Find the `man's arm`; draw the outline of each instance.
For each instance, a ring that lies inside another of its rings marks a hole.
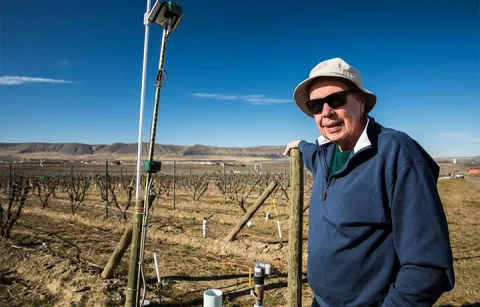
[[[430,307],[436,302],[443,292],[451,290],[454,286],[453,260],[449,237],[448,227],[443,207],[437,189],[436,178],[425,161],[404,163],[399,169],[396,182],[392,186],[390,190],[392,225],[394,242],[401,268],[385,299],[383,306],[426,306]]]
[[[305,142],[307,141],[300,140],[296,140],[289,143],[288,142],[284,155],[288,155],[290,150],[294,148],[298,148],[301,153],[303,158],[304,164],[308,170],[314,174],[315,174],[316,163],[317,159],[317,148],[316,144]]]

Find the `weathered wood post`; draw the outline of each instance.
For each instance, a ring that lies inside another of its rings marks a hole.
[[[175,183],[176,177],[176,161],[173,161],[173,181],[172,179],[173,185],[173,210],[177,209],[176,208],[176,181]]]
[[[242,219],[234,228],[230,233],[225,239],[225,241],[232,241],[235,237],[247,223],[248,221],[255,213],[261,206],[273,191],[274,191],[278,184],[277,182],[272,182],[264,192],[255,202],[249,209]]]
[[[9,166],[8,183],[8,204],[11,209],[13,201],[12,183],[13,179],[12,178],[12,165],[10,162]]]
[[[226,177],[225,162],[223,162],[223,184],[224,200],[224,204],[226,204]]]
[[[73,166],[74,165],[70,164],[70,197],[72,197],[73,193]]]
[[[101,278],[108,279],[112,277],[114,272],[116,268],[120,263],[124,255],[131,243],[132,237],[133,228],[133,224],[129,223],[120,241],[117,245],[102,273],[101,274]]]
[[[105,174],[106,178],[105,183],[105,199],[106,203],[105,208],[105,218],[108,219],[108,213],[109,215],[108,208],[108,188],[109,184],[108,167],[108,158],[105,164]]]
[[[302,266],[302,247],[303,225],[303,192],[304,188],[303,183],[303,164],[302,155],[298,149],[292,149],[290,152],[290,189],[291,193],[290,198],[290,217],[288,241],[289,250],[288,259],[288,281],[287,304],[288,307],[301,307],[301,288]]]
[[[141,236],[143,220],[144,208],[144,200],[137,199],[135,203],[134,214],[132,220],[132,226],[131,243],[129,267],[128,280],[126,292],[126,300],[125,307],[136,307],[138,303],[138,294],[139,290],[138,285],[139,266],[140,262]],[[148,183],[150,179],[148,175],[147,181]],[[125,232],[126,232],[130,229],[127,228]],[[119,248],[120,244],[116,247]]]

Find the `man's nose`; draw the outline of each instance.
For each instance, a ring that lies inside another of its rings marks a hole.
[[[324,103],[322,109],[322,116],[327,118],[330,117],[333,109],[327,104],[329,103]]]

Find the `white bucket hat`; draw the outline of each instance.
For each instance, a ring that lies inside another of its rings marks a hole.
[[[336,77],[345,79],[355,84],[362,92],[366,94],[365,113],[371,112],[376,103],[376,95],[362,87],[362,80],[359,71],[340,58],[334,58],[319,63],[311,70],[308,78],[300,83],[293,92],[294,99],[298,107],[306,114],[311,117],[314,115],[307,109],[306,102],[310,100],[310,85],[313,80],[320,77]]]

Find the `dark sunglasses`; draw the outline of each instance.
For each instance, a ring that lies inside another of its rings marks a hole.
[[[323,98],[312,99],[305,103],[309,111],[313,114],[317,114],[322,113],[324,103],[326,103],[331,107],[329,108],[335,109],[344,106],[347,102],[347,94],[357,92],[360,90],[358,89],[352,89],[354,90],[343,91],[334,93]]]

